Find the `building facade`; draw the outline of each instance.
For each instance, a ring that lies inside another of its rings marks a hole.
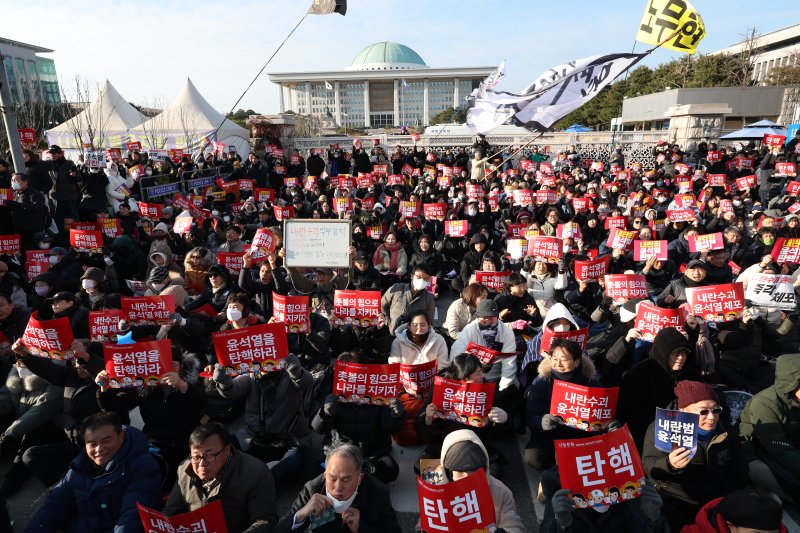
[[[0,37],[0,55],[10,83],[10,90],[13,100],[18,103],[23,103],[35,99],[40,99],[48,103],[55,104],[61,103],[61,97],[55,65],[53,59],[38,55],[54,52],[53,50],[8,39]]]
[[[753,43],[741,42],[732,46],[713,52],[711,54],[736,54],[747,50],[750,46],[757,52],[753,60],[753,67],[752,79],[759,83],[763,83],[768,80],[771,70],[776,67],[800,65],[800,24],[787,27],[759,36]]]
[[[376,128],[410,125],[427,126],[434,115],[446,109],[464,106],[466,96],[487,76],[493,71],[494,67],[430,68],[416,52],[404,45],[391,42],[381,42],[369,46],[362,50],[348,67],[341,71],[269,74],[269,79],[278,86],[280,113],[291,110],[299,114],[317,116],[331,120],[341,126]]]

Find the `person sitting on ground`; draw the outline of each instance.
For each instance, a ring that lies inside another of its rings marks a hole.
[[[726,532],[735,533],[764,532],[789,533],[788,527],[782,522],[783,509],[780,504],[770,497],[759,494],[756,490],[749,488],[744,488],[708,502],[698,513],[694,523],[683,527],[680,533],[703,533]]]

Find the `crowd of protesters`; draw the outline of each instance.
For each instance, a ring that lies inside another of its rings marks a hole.
[[[697,145],[689,152],[663,142],[653,148],[654,165],[638,165],[619,146],[602,167],[586,164],[576,147],[554,154],[534,149],[511,159],[481,136],[469,150],[332,146],[305,154],[275,146],[241,157],[225,153],[155,162],[136,151],[99,169],[67,160],[58,145],[49,148],[47,160],[26,151],[26,173],[14,173],[0,160],[0,190],[11,190],[0,201],[0,233],[21,235],[21,251],[0,256],[0,372],[8,378],[0,389],[0,455],[10,465],[0,487],[0,497],[12,497],[31,475],[52,488],[25,531],[141,532],[136,502],[173,516],[221,499],[228,531],[401,531],[388,491],[400,470],[392,446],[424,445],[422,458],[440,458],[447,482],[483,468],[489,480],[499,532],[532,531],[519,517],[512,493],[502,482],[508,462],[502,444],[529,430],[524,462],[542,475],[538,498],[547,505],[540,531],[782,531],[781,504],[797,504],[800,492],[800,311],[748,305],[738,317],[717,323],[689,313],[680,329],[665,327],[649,342],[634,325],[639,301],[617,302],[605,296],[604,281],[577,278],[574,262],[609,254],[608,274],[643,274],[651,303],[671,309],[687,303],[687,288],[746,281],[759,273],[788,274],[800,286],[799,265],[777,260],[779,238],[800,238],[800,219],[793,213],[800,190],[788,187],[794,177],[775,171],[778,163],[797,162],[799,135],[779,147]],[[554,380],[599,387],[620,386],[616,419],[601,431],[630,428],[648,476],[637,499],[573,510],[569,487],[560,487],[554,441],[591,436],[549,412]],[[495,384],[497,393],[485,427],[475,428],[439,416],[431,398],[403,394],[382,406],[345,403],[331,393],[331,367],[335,362],[419,364],[437,360],[438,374],[453,380]],[[121,296],[173,294],[178,312],[163,326],[118,326],[135,340],[169,339],[173,366],[156,387],[109,389],[101,342],[89,337],[88,312],[120,308]],[[212,348],[211,333],[274,322],[272,295],[310,295],[310,332],[288,331],[290,353],[282,371],[229,376]],[[281,244],[264,262],[256,262],[248,248],[258,228],[281,229],[274,206],[293,206],[293,218],[351,220],[350,268],[286,268]],[[172,228],[181,210],[170,197],[140,198],[137,180],[166,183],[211,173],[222,178],[206,189],[186,192],[202,196],[202,213],[185,234]],[[68,363],[34,356],[20,340],[32,313],[40,320],[68,317],[75,336]],[[655,411],[659,407],[700,414],[698,451],[661,452],[653,446]],[[378,325],[337,325],[331,318],[335,290],[382,290],[382,312]],[[563,240],[560,260],[509,256],[507,245],[513,225],[555,237],[568,222],[580,229]],[[609,247],[608,217],[627,217],[623,226],[642,240],[668,240],[668,258],[636,262],[631,250]],[[69,244],[73,224],[119,218],[121,232],[95,253],[78,251]],[[280,516],[275,501],[283,483],[323,461],[318,477],[309,480],[287,514]],[[442,217],[406,216],[400,206],[404,201],[447,204]],[[543,331],[565,332],[586,327],[591,333],[586,348],[570,340],[554,340],[542,351]],[[466,349],[470,342],[516,356],[485,366]],[[555,202],[519,205],[514,190],[554,190]],[[723,249],[691,253],[690,238],[721,232]],[[275,191],[270,201],[257,201],[252,192],[222,187],[239,179]],[[28,280],[26,251],[44,250],[49,268]],[[477,282],[479,271],[511,271],[502,291]],[[216,259],[217,252],[244,252],[242,272],[234,275]],[[723,393],[734,389],[753,395],[739,413],[732,413]],[[151,219],[138,212],[137,200],[162,204],[161,218]],[[444,231],[446,220],[466,221],[466,235],[454,237]],[[669,222],[667,210],[690,208],[694,220]],[[129,425],[131,410],[138,407],[144,424],[140,431]],[[325,456],[316,456],[311,438],[320,434]],[[436,301],[449,291],[454,302],[438,311]],[[755,174],[751,187],[735,187],[735,179]],[[321,526],[314,520],[332,508],[336,516]],[[338,198],[351,198],[348,211],[338,212]],[[338,175],[356,177],[353,187],[343,187]],[[679,194],[692,194],[692,203],[676,205]],[[0,531],[11,531],[7,516],[0,518]],[[725,175],[724,182],[709,183],[710,175]]]

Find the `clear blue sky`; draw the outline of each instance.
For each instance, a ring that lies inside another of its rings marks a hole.
[[[305,12],[311,0],[180,1],[170,0],[130,2],[40,1],[0,0],[3,20],[17,22],[3,25],[0,36],[55,49],[53,56],[60,78],[71,78],[76,74],[99,83],[108,78],[126,99],[139,104],[171,101],[188,76],[217,110],[227,111],[284,37]],[[338,70],[347,66],[361,49],[374,42],[392,40],[413,48],[431,67],[496,65],[506,58],[508,74],[501,88],[517,91],[546,69],[573,59],[596,54],[630,51],[647,0],[518,1],[480,0],[349,0],[348,15],[309,16],[267,68],[267,72]],[[800,22],[800,2],[785,0],[760,3],[734,0],[696,0],[694,4],[706,23],[707,36],[698,48],[702,54],[736,43],[750,26],[764,33]],[[240,106],[271,114],[278,111],[277,88],[262,75]],[[672,59],[679,54],[659,49],[644,63],[652,66]],[[636,50],[643,51],[648,45],[637,43]]]

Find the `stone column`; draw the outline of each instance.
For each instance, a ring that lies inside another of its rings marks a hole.
[[[393,100],[394,104],[393,106],[394,118],[393,122],[395,126],[399,126],[400,124],[399,94],[399,87],[400,83],[399,80],[394,80],[393,95]]]
[[[334,84],[334,111],[335,119],[338,125],[342,127],[342,114],[341,103],[340,82],[336,81]]]
[[[425,78],[423,89],[423,126],[428,126],[430,121],[429,98],[429,80]]]
[[[280,113],[284,113],[285,111],[284,94],[284,88],[282,84],[278,84],[279,94],[280,109]]]
[[[454,80],[453,104],[454,109],[460,107],[460,92],[459,94],[460,89],[459,84],[460,86],[460,80],[457,76]]]
[[[370,111],[369,88],[369,81],[366,80],[363,82],[364,86],[364,126],[368,128],[371,126],[370,117]]]
[[[311,116],[312,112],[312,98],[311,81],[305,82],[306,104],[306,109],[305,113]]]

